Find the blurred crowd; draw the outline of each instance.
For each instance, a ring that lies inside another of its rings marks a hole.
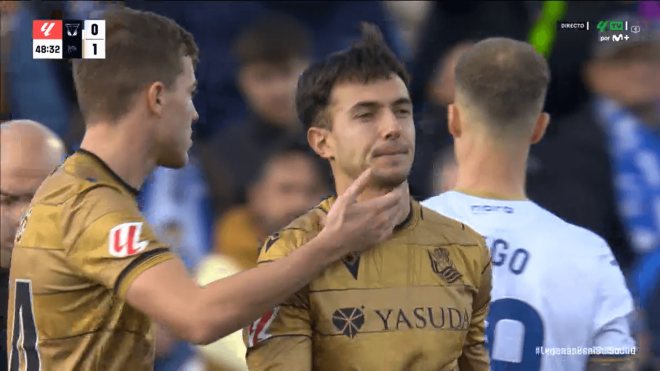
[[[43,123],[65,139],[70,152],[76,149],[84,130],[73,86],[70,62],[32,60],[32,19],[85,19],[108,7],[121,6],[150,10],[172,18],[193,34],[201,52],[197,73],[199,92],[194,101],[201,117],[194,129],[196,140],[189,165],[181,170],[157,169],[139,198],[145,215],[203,283],[256,266],[257,248],[269,236],[309,209],[333,189],[329,167],[308,150],[305,133],[295,111],[294,98],[298,75],[316,58],[347,48],[351,40],[359,39],[359,21],[370,21],[379,26],[392,50],[407,63],[413,77],[410,88],[414,101],[417,129],[417,147],[410,182],[412,195],[420,200],[451,188],[455,172],[451,137],[446,130],[446,106],[453,101],[453,68],[458,57],[477,40],[496,35],[528,41],[547,57],[553,74],[545,109],[553,118],[544,141],[532,147],[527,176],[527,193],[532,200],[562,218],[599,234],[609,243],[636,296],[641,313],[660,313],[660,10],[660,2],[477,1],[447,2],[419,1],[382,2],[374,1],[253,1],[245,2],[149,1],[101,2],[83,1],[3,2],[1,26],[0,119],[30,119]],[[159,328],[157,332],[157,370],[242,369],[240,335],[198,350]],[[643,42],[602,43],[595,32],[557,31],[556,21],[590,21],[646,19],[649,37]],[[642,348],[649,358],[660,355],[659,316],[641,315],[638,324]]]

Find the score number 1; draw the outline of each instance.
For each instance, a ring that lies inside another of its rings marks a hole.
[[[83,39],[83,59],[105,59],[105,20],[84,20]]]

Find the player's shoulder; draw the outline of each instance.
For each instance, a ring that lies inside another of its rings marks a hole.
[[[76,153],[68,158],[57,170],[46,179],[35,196],[32,204],[33,214],[42,212],[51,213],[56,212],[61,223],[61,236],[66,244],[76,239],[83,233],[95,225],[94,230],[102,230],[106,233],[115,226],[127,222],[144,222],[133,194],[119,181],[113,178],[110,171],[105,169],[100,161],[82,154]]]
[[[269,261],[286,256],[292,251],[302,246],[316,236],[322,230],[321,221],[324,216],[329,210],[334,198],[328,197],[322,201],[316,206],[303,215],[297,218],[285,227],[276,233],[268,237],[266,241],[260,249],[259,260],[261,262]]]
[[[68,202],[78,204],[84,199],[93,199],[97,202],[122,207],[126,206],[133,199],[124,188],[108,175],[99,165],[85,158],[80,154],[74,154],[66,159],[42,184],[36,194],[33,203],[52,205],[62,205]]]
[[[532,233],[555,245],[555,249],[563,249],[567,253],[571,253],[571,255],[580,254],[590,256],[598,256],[611,254],[611,250],[607,242],[599,235],[583,227],[571,223],[542,208],[539,205],[539,217],[535,219],[535,223],[529,228]]]
[[[448,244],[468,246],[480,246],[484,248],[483,237],[469,226],[461,222],[443,215],[434,209],[427,207],[425,203],[420,203],[420,229],[426,234],[432,235],[434,239],[443,241]]]
[[[451,192],[445,192],[438,195],[429,198],[421,202],[420,201],[421,205],[429,209],[442,213],[445,208],[448,207],[448,203],[451,198]]]
[[[82,176],[65,163],[46,178],[39,188],[32,202],[33,205],[44,205],[64,208],[68,205],[73,206],[78,206],[84,201],[93,201],[99,204],[103,204],[117,208],[125,207],[130,204],[132,197],[128,196],[125,190],[121,189],[120,185],[90,176]]]

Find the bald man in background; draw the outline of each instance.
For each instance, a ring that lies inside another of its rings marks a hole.
[[[43,181],[62,161],[65,151],[64,144],[56,134],[44,126],[36,122],[25,120],[16,120],[0,124],[0,267],[0,365],[7,365],[6,320],[9,270],[15,233],[20,223],[22,213],[29,204],[38,187]]]

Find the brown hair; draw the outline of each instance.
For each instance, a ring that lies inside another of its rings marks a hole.
[[[550,71],[545,58],[534,49],[530,44],[506,38],[488,38],[476,44],[472,51],[464,53],[459,59],[455,69],[455,83],[457,96],[464,96],[470,108],[474,108],[481,117],[484,123],[491,124],[497,129],[504,129],[514,125],[519,128],[519,124],[532,124],[536,116],[541,112],[550,80]]]
[[[323,60],[312,64],[301,76],[298,83],[296,98],[296,106],[299,119],[307,128],[313,126],[330,127],[327,117],[323,113],[328,108],[331,93],[334,86],[338,83],[349,81],[353,81],[365,83],[383,79],[390,79],[393,74],[399,76],[408,86],[410,78],[404,66],[384,42],[382,34],[375,25],[363,22],[361,26],[361,39],[351,45],[350,49],[336,53]]]
[[[237,63],[241,66],[257,62],[282,63],[295,58],[310,58],[312,51],[312,38],[310,32],[294,18],[278,13],[268,13],[249,25],[243,30],[233,42],[232,47],[232,54]]]
[[[87,121],[92,123],[98,119],[118,120],[130,110],[135,95],[153,83],[158,81],[163,83],[168,90],[173,86],[178,76],[183,72],[182,56],[192,57],[194,66],[198,60],[198,49],[191,34],[185,30],[172,20],[154,13],[126,8],[105,11],[104,16],[106,23],[106,58],[95,60],[74,60],[73,65],[74,80],[81,112]]]

